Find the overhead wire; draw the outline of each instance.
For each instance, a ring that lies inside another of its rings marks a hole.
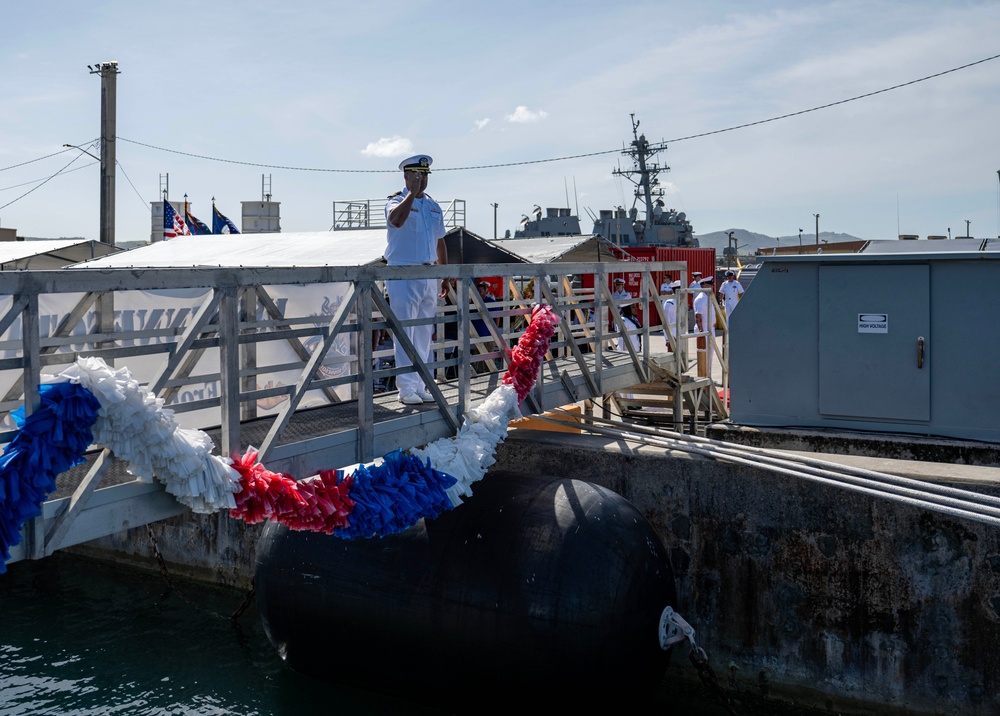
[[[23,166],[55,156],[64,153],[74,146],[69,148],[64,148],[59,151],[40,157],[6,167],[0,168],[0,172],[5,171]]]
[[[121,169],[122,173],[143,205],[146,210],[152,212],[152,208],[150,204],[146,202],[127,174],[121,162],[116,159],[116,164],[119,169]]]
[[[963,65],[881,89],[790,113],[720,129],[664,140],[663,143],[674,143],[714,135],[769,123],[849,103],[913,85],[985,63],[1000,58],[1000,53]],[[299,171],[335,173],[395,173],[395,170],[381,169],[346,169],[292,166],[229,159],[171,149],[126,138],[119,135],[117,139],[136,145],[169,153],[212,161],[264,168]],[[463,171],[500,168],[548,163],[620,153],[622,149],[612,149],[550,158],[491,164],[436,168],[435,171]]]
[[[724,128],[665,140],[663,144],[690,140],[756,126],[826,109],[892,91],[972,67],[1000,58],[999,53],[963,65],[881,89],[809,108],[765,119]],[[335,173],[394,173],[394,170],[318,168],[282,165],[227,159],[177,150],[133,140],[119,135],[118,140],[156,150],[209,161],[283,170]],[[462,171],[521,166],[570,160],[619,153],[621,149],[613,149],[549,158],[503,163],[441,168],[436,171]],[[18,201],[66,171],[80,157],[77,157],[59,171],[38,183],[35,187],[0,207],[2,209]],[[6,167],[0,168],[0,172],[20,167],[58,155],[77,147],[70,145],[54,153]],[[147,204],[131,181],[121,164],[116,161],[143,205]],[[86,146],[93,146],[98,140],[93,140]],[[32,183],[28,182],[7,189]]]
[[[9,186],[0,188],[0,192],[6,191],[28,185],[33,184],[47,180],[48,178],[44,177]],[[99,164],[99,161],[93,161],[86,164],[62,172],[63,175],[71,173]]]
[[[84,156],[84,152],[81,152],[76,156],[67,164],[59,170],[41,182],[31,189],[12,200],[0,206],[0,210],[4,209],[40,188],[57,176],[63,173],[82,156]],[[96,142],[96,140],[89,145],[88,148],[92,147]]]

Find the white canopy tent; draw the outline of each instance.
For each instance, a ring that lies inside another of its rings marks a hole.
[[[386,229],[330,232],[295,232],[183,236],[157,242],[112,255],[76,264],[73,268],[167,268],[192,267],[299,267],[364,265],[381,261],[386,245]]]

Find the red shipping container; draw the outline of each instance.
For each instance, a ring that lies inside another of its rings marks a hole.
[[[692,272],[699,271],[706,277],[715,275],[715,249],[659,246],[642,246],[616,249],[617,258],[639,262],[682,261],[687,263],[689,284]],[[639,296],[642,271],[629,271],[627,265],[612,271],[608,280],[609,291],[613,292],[613,279],[620,277],[625,279],[625,288],[634,296]],[[653,272],[653,290],[659,293],[659,286],[664,282],[669,283],[680,278],[680,271]],[[652,326],[660,325],[659,315],[651,302],[645,309],[638,307],[636,311],[641,321],[648,315]],[[594,289],[594,275],[588,274],[582,277],[582,287],[586,289]]]
[[[641,262],[682,261],[687,263],[689,284],[693,272],[700,271],[704,277],[715,276],[715,248],[699,248],[656,246],[637,247],[621,248],[622,252],[627,254],[633,259]],[[651,288],[659,293],[659,286],[664,282],[669,283],[681,278],[680,270],[679,271],[654,272],[653,277],[654,284]],[[626,281],[626,289],[634,296],[639,295],[641,272],[624,272],[616,275],[622,275]],[[641,320],[648,314],[651,326],[660,325],[659,314],[651,302],[645,311],[640,308],[637,312]],[[694,299],[689,297],[689,303]]]

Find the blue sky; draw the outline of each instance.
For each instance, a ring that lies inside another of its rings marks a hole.
[[[209,222],[213,195],[221,211],[239,224],[240,202],[260,199],[262,174],[268,174],[285,231],[329,230],[333,201],[382,197],[402,187],[395,165],[408,153],[427,152],[440,170],[512,163],[517,166],[434,172],[428,190],[436,199],[465,199],[470,230],[491,238],[496,202],[498,231],[513,229],[534,204],[596,210],[631,204],[631,185],[611,176],[621,157],[614,152],[564,161],[524,163],[615,150],[631,139],[630,112],[651,141],[667,140],[667,205],[686,212],[698,234],[738,227],[774,236],[811,232],[818,212],[821,230],[885,239],[899,233],[964,235],[966,219],[974,236],[1000,235],[1000,59],[844,105],[749,128],[681,141],[671,140],[791,113],[879,90],[1000,54],[1000,3],[992,1],[698,2],[414,2],[377,5],[339,2],[176,1],[164,6],[121,1],[2,3],[0,170],[89,141],[100,134],[100,81],[86,65],[118,60],[118,160],[116,233],[119,242],[149,239],[149,202],[158,198],[161,175],[168,174],[172,200],[187,194],[194,214]],[[71,152],[0,172],[0,225],[33,237],[99,236],[99,172],[87,157],[23,198],[18,197],[74,159]],[[242,162],[354,172],[296,171],[205,160],[151,149],[134,142]]]

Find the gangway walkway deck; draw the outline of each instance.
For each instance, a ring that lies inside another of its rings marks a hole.
[[[165,402],[183,426],[203,429],[212,437],[220,454],[237,455],[255,445],[269,469],[302,478],[324,469],[344,467],[454,434],[465,412],[485,399],[498,385],[506,365],[506,353],[496,347],[516,343],[535,302],[547,302],[563,318],[537,382],[521,409],[527,414],[609,394],[651,380],[649,325],[630,332],[643,334],[642,350],[608,350],[627,327],[609,290],[610,264],[568,264],[377,267],[158,269],[73,269],[0,273],[0,388],[7,391],[0,405],[4,443],[16,434],[9,412],[24,404],[28,413],[37,404],[41,375],[57,373],[79,357],[98,356],[117,368],[127,367],[136,379]],[[41,558],[62,548],[186,512],[158,485],[135,481],[110,451],[95,445],[85,464],[61,475],[40,516],[24,526],[25,539],[12,553],[12,559]],[[387,331],[413,355],[402,329],[407,322],[394,315],[383,294],[384,281],[397,278],[453,278],[455,290],[433,320],[437,333],[432,361],[413,361],[436,401],[420,406],[402,405],[395,391],[376,393],[374,386],[409,368],[375,366],[392,351],[379,348],[378,337]],[[686,274],[683,262],[651,262],[628,268],[644,272],[639,300],[663,316],[655,286],[663,270]],[[473,287],[480,277],[502,277],[505,297],[487,307]],[[574,289],[572,278],[592,274],[598,290]],[[485,317],[489,335],[477,336],[473,321]],[[679,360],[686,361],[683,345],[678,345]]]

